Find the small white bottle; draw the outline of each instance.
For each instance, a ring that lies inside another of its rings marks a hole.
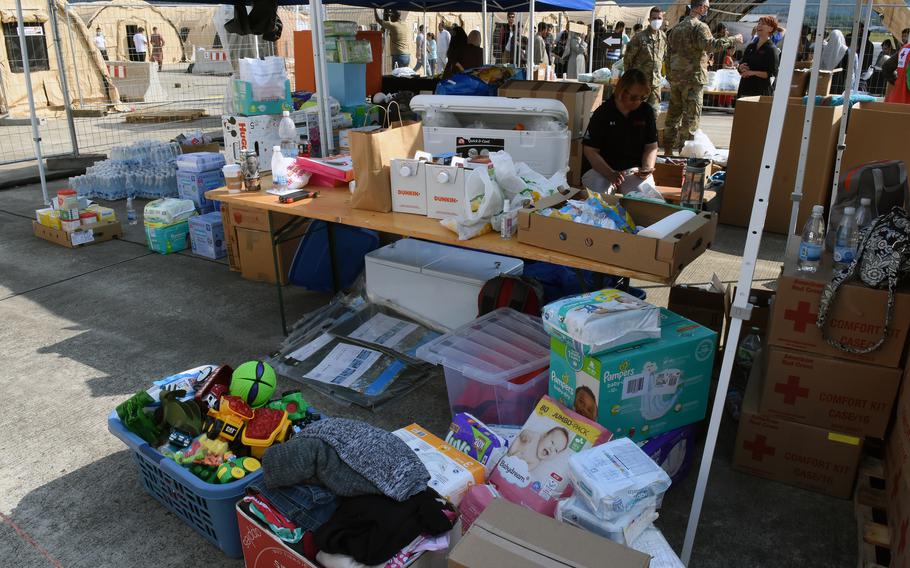
[[[503,205],[503,212],[501,218],[501,238],[507,240],[511,239],[515,232],[516,228],[516,222],[517,210],[512,211],[511,207],[510,200],[506,199]]]
[[[273,146],[273,154],[271,162],[273,189],[280,190],[278,191],[287,189],[288,180],[287,177],[287,161],[281,152],[281,146]]]
[[[873,220],[874,216],[872,212],[871,203],[871,198],[861,198],[860,203],[860,207],[856,215],[856,223],[857,227],[860,231]]]

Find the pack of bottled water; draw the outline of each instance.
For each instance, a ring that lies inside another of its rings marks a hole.
[[[166,197],[177,197],[176,158],[181,152],[179,144],[172,142],[142,141],[131,145],[114,147],[110,153],[110,158],[96,163],[88,168],[84,175],[69,178],[70,186],[78,195],[109,200],[115,200],[131,197],[154,199]]]

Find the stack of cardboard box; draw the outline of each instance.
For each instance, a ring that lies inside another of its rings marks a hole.
[[[739,470],[842,498],[851,497],[864,437],[884,438],[902,375],[901,367],[910,316],[910,293],[898,293],[887,338],[880,348],[868,354],[852,354],[837,349],[826,342],[816,322],[822,293],[832,274],[826,266],[815,276],[796,272],[795,262],[788,262],[780,278],[762,363],[753,370],[744,402],[734,454],[734,467]],[[858,347],[871,345],[881,336],[887,304],[887,291],[869,289],[857,282],[843,285],[828,319],[828,335],[836,341]]]
[[[910,547],[908,547],[908,526],[910,526],[910,380],[905,380],[897,401],[895,418],[889,435],[886,441],[885,454],[885,496],[888,504],[887,517],[890,533],[891,566],[900,567],[910,566]]]
[[[289,270],[301,238],[307,229],[306,225],[300,227],[297,231],[283,237],[287,239],[276,247],[272,247],[272,234],[293,220],[293,216],[280,213],[271,213],[265,210],[236,205],[221,203],[221,213],[226,250],[230,269],[241,273],[243,278],[250,280],[275,283],[275,255],[277,250],[280,284],[286,284]]]

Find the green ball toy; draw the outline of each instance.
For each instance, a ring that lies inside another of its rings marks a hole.
[[[277,384],[277,378],[274,369],[268,364],[262,361],[248,361],[236,368],[233,372],[229,390],[230,394],[238,397],[245,401],[250,407],[255,408],[263,406],[271,399]]]

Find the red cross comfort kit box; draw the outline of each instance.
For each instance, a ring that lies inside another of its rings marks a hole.
[[[772,346],[767,349],[766,371],[759,408],[762,413],[777,418],[859,435],[884,438],[893,404],[901,379],[901,370],[840,360],[804,352],[791,351]]]
[[[660,314],[661,339],[625,347],[591,356],[584,356],[577,347],[551,336],[551,352],[549,393],[551,397],[582,415],[596,420],[618,437],[628,437],[635,441],[642,441],[676,428],[702,420],[705,415],[717,339],[717,333],[662,308]]]
[[[835,348],[824,340],[820,329],[816,324],[821,296],[830,275],[821,272],[817,277],[807,278],[788,268],[780,278],[768,338],[768,344],[786,348],[816,353],[827,356],[860,361],[888,367],[900,367],[910,321],[910,293],[904,291],[897,293],[888,337],[880,348],[867,354],[852,354]],[[887,291],[868,288],[859,283],[850,283],[842,286],[837,295],[833,308],[829,313],[828,322],[829,336],[841,343],[860,348],[873,345],[882,335],[887,306]]]
[[[838,432],[825,428],[777,419],[758,412],[758,402],[761,386],[761,364],[755,364],[743,404],[734,450],[733,463],[734,469],[754,475],[841,498],[852,497],[854,481],[862,449],[862,439],[856,436]]]

